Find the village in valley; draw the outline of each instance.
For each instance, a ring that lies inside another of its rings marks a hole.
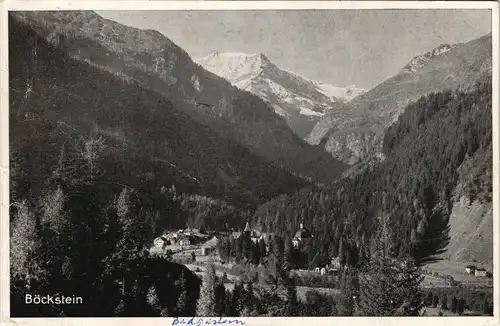
[[[194,228],[190,228],[166,231],[160,236],[154,239],[150,252],[151,255],[159,256],[183,264],[201,277],[208,264],[215,264],[217,275],[225,280],[225,286],[229,289],[233,288],[235,283],[245,281],[248,275],[253,274],[257,279],[262,278],[264,285],[266,281],[264,276],[268,274],[267,265],[261,258],[259,265],[250,266],[251,259],[244,259],[236,263],[227,259],[222,259],[220,253],[222,240],[234,241],[239,240],[249,240],[257,247],[261,244],[265,245],[266,254],[269,250],[269,243],[272,239],[272,234],[262,232],[251,227],[248,221],[242,231],[235,230],[213,231],[206,231]],[[306,274],[317,278],[322,277],[334,278],[338,281],[340,271],[348,265],[342,266],[340,257],[331,257],[328,262],[324,261],[309,269],[295,269],[291,271],[291,275],[302,276]],[[298,251],[309,241],[315,237],[302,222],[291,240],[293,250]],[[314,287],[321,292],[332,293],[338,293],[338,289],[327,287]],[[303,289],[302,294],[310,287],[298,286],[298,290]]]
[[[150,254],[183,264],[202,278],[208,264],[214,264],[218,276],[222,278],[227,289],[232,290],[234,284],[257,280],[260,284],[267,285],[269,272],[269,264],[261,258],[258,264],[252,264],[252,258],[245,258],[236,262],[226,257],[221,259],[222,241],[228,241],[245,240],[250,241],[258,248],[260,243],[265,245],[262,256],[266,255],[270,250],[269,243],[274,235],[252,228],[247,221],[242,231],[236,230],[206,231],[202,229],[192,228],[165,231],[161,236],[155,238],[150,249]],[[446,265],[446,272],[442,273],[433,263],[422,268],[424,279],[423,285],[428,288],[439,287],[457,287],[468,286],[491,287],[493,282],[492,275],[486,268],[472,264],[461,264],[450,271],[450,267]],[[297,286],[299,298],[304,299],[307,291],[313,289],[322,293],[335,294],[340,293],[340,285],[341,273],[349,268],[348,264],[342,265],[340,256],[336,256],[305,267],[292,269],[290,273],[291,277],[301,278],[308,277],[314,280],[307,286]],[[314,236],[308,228],[302,222],[291,238],[292,251],[299,252],[309,241],[309,246]],[[401,261],[403,267],[406,261]]]

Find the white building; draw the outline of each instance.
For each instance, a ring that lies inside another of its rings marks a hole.
[[[190,240],[186,238],[182,238],[184,239],[179,240],[178,244],[181,246],[187,246],[191,244]]]
[[[487,271],[484,269],[476,269],[475,272],[475,276],[478,277],[487,277],[488,275]]]
[[[167,244],[167,240],[166,238],[162,236],[163,237],[157,237],[154,241],[154,246],[160,248],[165,248],[165,247]]]
[[[341,262],[340,257],[334,257],[333,259],[332,257],[329,267],[329,269],[333,271],[339,271],[341,267]]]

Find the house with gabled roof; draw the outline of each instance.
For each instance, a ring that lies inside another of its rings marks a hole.
[[[207,241],[202,245],[201,250],[201,255],[205,256],[216,252],[217,250],[217,246],[220,240],[220,239],[215,236],[213,238]]]

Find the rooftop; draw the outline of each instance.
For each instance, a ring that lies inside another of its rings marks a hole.
[[[245,227],[244,232],[251,232],[251,229],[248,222],[247,222]]]

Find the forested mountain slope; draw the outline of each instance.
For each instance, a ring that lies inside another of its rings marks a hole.
[[[315,236],[313,245],[308,248],[310,258],[318,252],[332,256],[341,253],[343,258],[355,264],[366,253],[373,222],[382,217],[389,218],[393,237],[395,255],[405,255],[411,252],[422,262],[442,253],[447,247],[449,240],[461,237],[453,222],[450,233],[450,215],[457,197],[466,196],[491,204],[492,182],[491,140],[492,135],[491,112],[492,99],[491,79],[485,77],[468,91],[447,91],[429,94],[410,104],[395,124],[386,131],[384,143],[385,160],[368,165],[356,173],[340,180],[324,190],[309,192],[299,192],[292,196],[281,196],[262,206],[254,216],[255,221],[265,230],[290,238],[298,228],[298,224],[303,218]],[[473,239],[463,249],[483,247],[483,257],[489,257],[492,250],[492,234],[483,226],[493,217],[486,213],[482,218],[485,222],[471,223],[471,228],[464,231]],[[456,253],[457,247],[452,243],[452,250]]]

